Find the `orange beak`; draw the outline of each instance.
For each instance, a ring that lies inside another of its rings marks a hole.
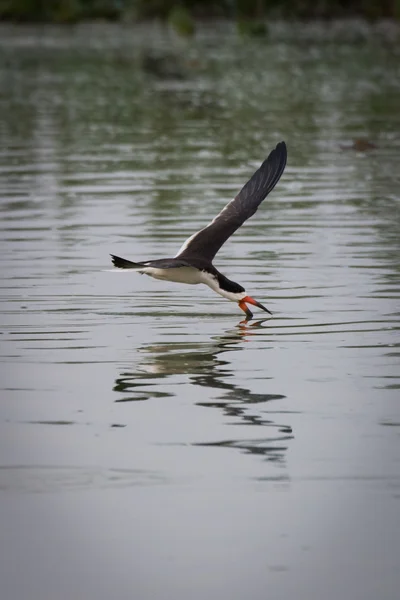
[[[250,320],[253,316],[253,315],[249,308],[248,308],[246,303],[251,304],[258,307],[272,315],[272,313],[264,306],[260,303],[255,300],[251,297],[250,296],[247,296],[238,303],[240,308],[246,313],[246,317]]]

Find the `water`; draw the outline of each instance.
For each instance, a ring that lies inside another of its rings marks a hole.
[[[183,42],[161,30],[97,25],[63,29],[1,28],[0,139],[2,292],[0,438],[1,581],[4,599],[134,598],[140,600],[223,598],[233,599],[342,598],[391,600],[397,597],[399,556],[400,298],[399,124],[399,49],[380,28],[364,39],[358,29],[336,39],[330,28],[294,28],[280,24],[269,42],[238,40],[228,26],[202,31],[195,41]],[[206,224],[235,193],[280,139],[288,143],[289,162],[281,182],[256,215],[223,247],[215,262],[217,267],[275,313],[270,321],[260,312],[245,326],[239,308],[200,286],[179,286],[130,273],[110,272],[109,252],[135,260],[173,256],[187,236]],[[367,139],[377,147],[358,151],[349,147],[358,139]]]

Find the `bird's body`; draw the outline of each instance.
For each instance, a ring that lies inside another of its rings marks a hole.
[[[213,291],[230,300],[238,303],[240,308],[245,312],[248,319],[253,316],[246,303],[250,303],[268,312],[269,310],[249,296],[241,285],[228,279],[213,266],[212,261],[215,255],[228,238],[250,217],[255,213],[259,205],[278,182],[286,165],[287,152],[285,142],[280,142],[234,199],[226,205],[210,224],[187,239],[182,246],[175,257],[141,262],[134,262],[112,255],[112,262],[117,268],[133,270],[157,279],[180,283],[208,285]]]

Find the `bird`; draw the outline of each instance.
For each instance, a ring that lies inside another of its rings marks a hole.
[[[286,143],[282,141],[278,143],[261,165],[233,200],[229,202],[211,222],[202,229],[189,237],[182,245],[175,257],[135,262],[110,254],[114,266],[120,269],[129,269],[152,277],[156,279],[189,284],[205,284],[222,297],[237,303],[239,307],[246,315],[246,321],[253,319],[253,314],[247,305],[253,305],[272,315],[270,310],[250,296],[241,285],[229,279],[215,268],[213,264],[213,259],[222,246],[239,227],[256,212],[260,204],[273,189],[278,182],[285,168],[287,160],[287,150]]]

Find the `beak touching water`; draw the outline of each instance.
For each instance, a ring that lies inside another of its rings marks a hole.
[[[248,307],[246,303],[251,304],[258,307],[272,315],[272,313],[264,306],[260,303],[255,300],[251,297],[247,296],[238,302],[240,308],[246,313],[246,317],[249,319],[253,318],[253,314]]]

